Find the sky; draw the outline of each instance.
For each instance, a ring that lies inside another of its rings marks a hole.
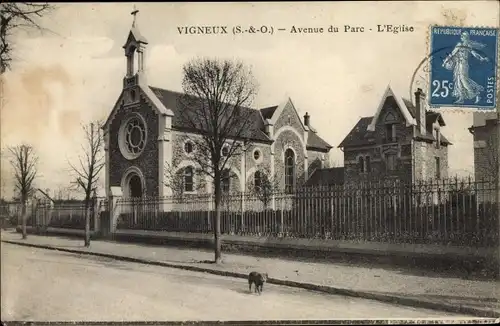
[[[373,116],[388,83],[399,96],[408,98],[415,86],[412,77],[419,64],[429,53],[427,38],[429,25],[476,26],[498,27],[499,7],[497,1],[457,1],[379,2],[179,3],[137,3],[137,26],[148,41],[145,63],[149,85],[181,91],[182,65],[195,57],[206,56],[241,60],[251,68],[259,84],[258,94],[252,106],[258,108],[279,104],[287,97],[291,98],[301,116],[308,112],[312,126],[318,130],[319,135],[332,145],[331,161],[338,166],[343,166],[343,154],[337,147],[361,116]],[[24,142],[31,144],[37,149],[40,160],[37,187],[54,191],[68,186],[73,178],[68,165],[81,154],[82,135],[81,124],[95,119],[106,118],[120,93],[126,65],[123,49],[132,21],[133,3],[75,3],[58,5],[55,11],[38,21],[47,31],[16,34],[12,40],[15,49],[12,69],[5,74],[4,99],[1,109],[0,137],[2,148]],[[442,133],[453,143],[449,151],[449,174],[468,175],[473,171],[473,149],[472,136],[466,129],[472,125],[472,110],[449,108],[441,111],[447,124]],[[385,24],[413,26],[414,32],[389,33],[363,32],[310,34],[290,33],[291,28],[339,26],[342,31],[345,25],[376,29],[377,24]],[[229,35],[179,35],[178,26],[228,26]],[[232,34],[230,30],[239,25],[243,27],[264,25],[275,29],[274,34]],[[4,154],[2,155],[2,195],[11,192],[13,183],[11,170]],[[427,77],[421,68],[416,76]],[[279,27],[287,30],[278,32]]]

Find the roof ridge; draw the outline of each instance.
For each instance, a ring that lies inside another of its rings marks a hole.
[[[184,93],[184,92],[172,90],[170,89],[162,88],[154,86],[148,85],[148,87],[153,88],[160,90],[169,92],[174,93],[178,95],[186,95],[191,96],[198,99],[202,99],[198,97],[197,96]],[[250,107],[244,106],[240,106],[246,109],[257,111],[260,111],[260,109],[258,109]]]

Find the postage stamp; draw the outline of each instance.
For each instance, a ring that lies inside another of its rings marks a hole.
[[[455,27],[449,26],[430,26],[430,37],[429,102],[430,107],[435,108],[444,107],[473,108],[487,110],[495,110],[497,102],[498,70],[498,28]]]

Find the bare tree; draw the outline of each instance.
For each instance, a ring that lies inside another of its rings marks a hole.
[[[282,176],[277,172],[273,174],[267,167],[261,167],[255,172],[253,177],[249,183],[250,188],[249,193],[257,197],[264,205],[264,209],[268,209],[269,205],[271,202],[274,195],[281,190],[281,186]]]
[[[86,125],[82,125],[85,137],[85,141],[82,147],[83,155],[79,155],[79,164],[76,166],[70,163],[70,166],[76,176],[75,184],[84,191],[85,195],[84,204],[85,202],[85,245],[86,247],[90,246],[90,210],[92,203],[93,194],[95,193],[100,175],[100,173],[104,166],[105,160],[103,151],[104,143],[103,135],[101,132],[102,121],[93,121]]]
[[[22,207],[21,215],[22,233],[22,238],[26,240],[27,236],[26,224],[27,222],[27,201],[33,194],[35,190],[34,185],[34,181],[37,176],[38,155],[37,156],[33,147],[26,144],[16,146],[8,147],[8,149],[12,156],[10,162],[14,169],[15,183],[15,187],[18,192],[19,193]]]
[[[3,74],[10,66],[12,59],[12,54],[13,46],[11,38],[16,31],[34,29],[39,30],[43,29],[37,20],[55,8],[55,6],[48,3],[33,3],[29,2],[25,3],[15,2],[5,2],[0,5],[0,74]]]
[[[183,66],[183,88],[184,94],[179,101],[181,122],[189,132],[198,135],[190,138],[196,148],[197,152],[194,158],[202,173],[211,177],[214,185],[215,219],[214,231],[215,243],[215,263],[221,263],[221,256],[220,224],[222,191],[221,186],[224,172],[230,165],[231,158],[242,154],[245,146],[244,140],[251,137],[255,131],[253,125],[255,110],[249,109],[255,95],[257,87],[251,71],[241,63],[227,60],[205,59],[194,59]]]

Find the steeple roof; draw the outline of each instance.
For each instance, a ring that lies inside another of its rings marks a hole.
[[[148,42],[146,38],[141,34],[137,26],[136,19],[136,15],[138,14],[139,10],[137,10],[134,5],[134,10],[130,14],[134,16],[134,19],[126,42],[123,48],[126,48],[129,43],[132,42],[147,44],[148,44]]]

